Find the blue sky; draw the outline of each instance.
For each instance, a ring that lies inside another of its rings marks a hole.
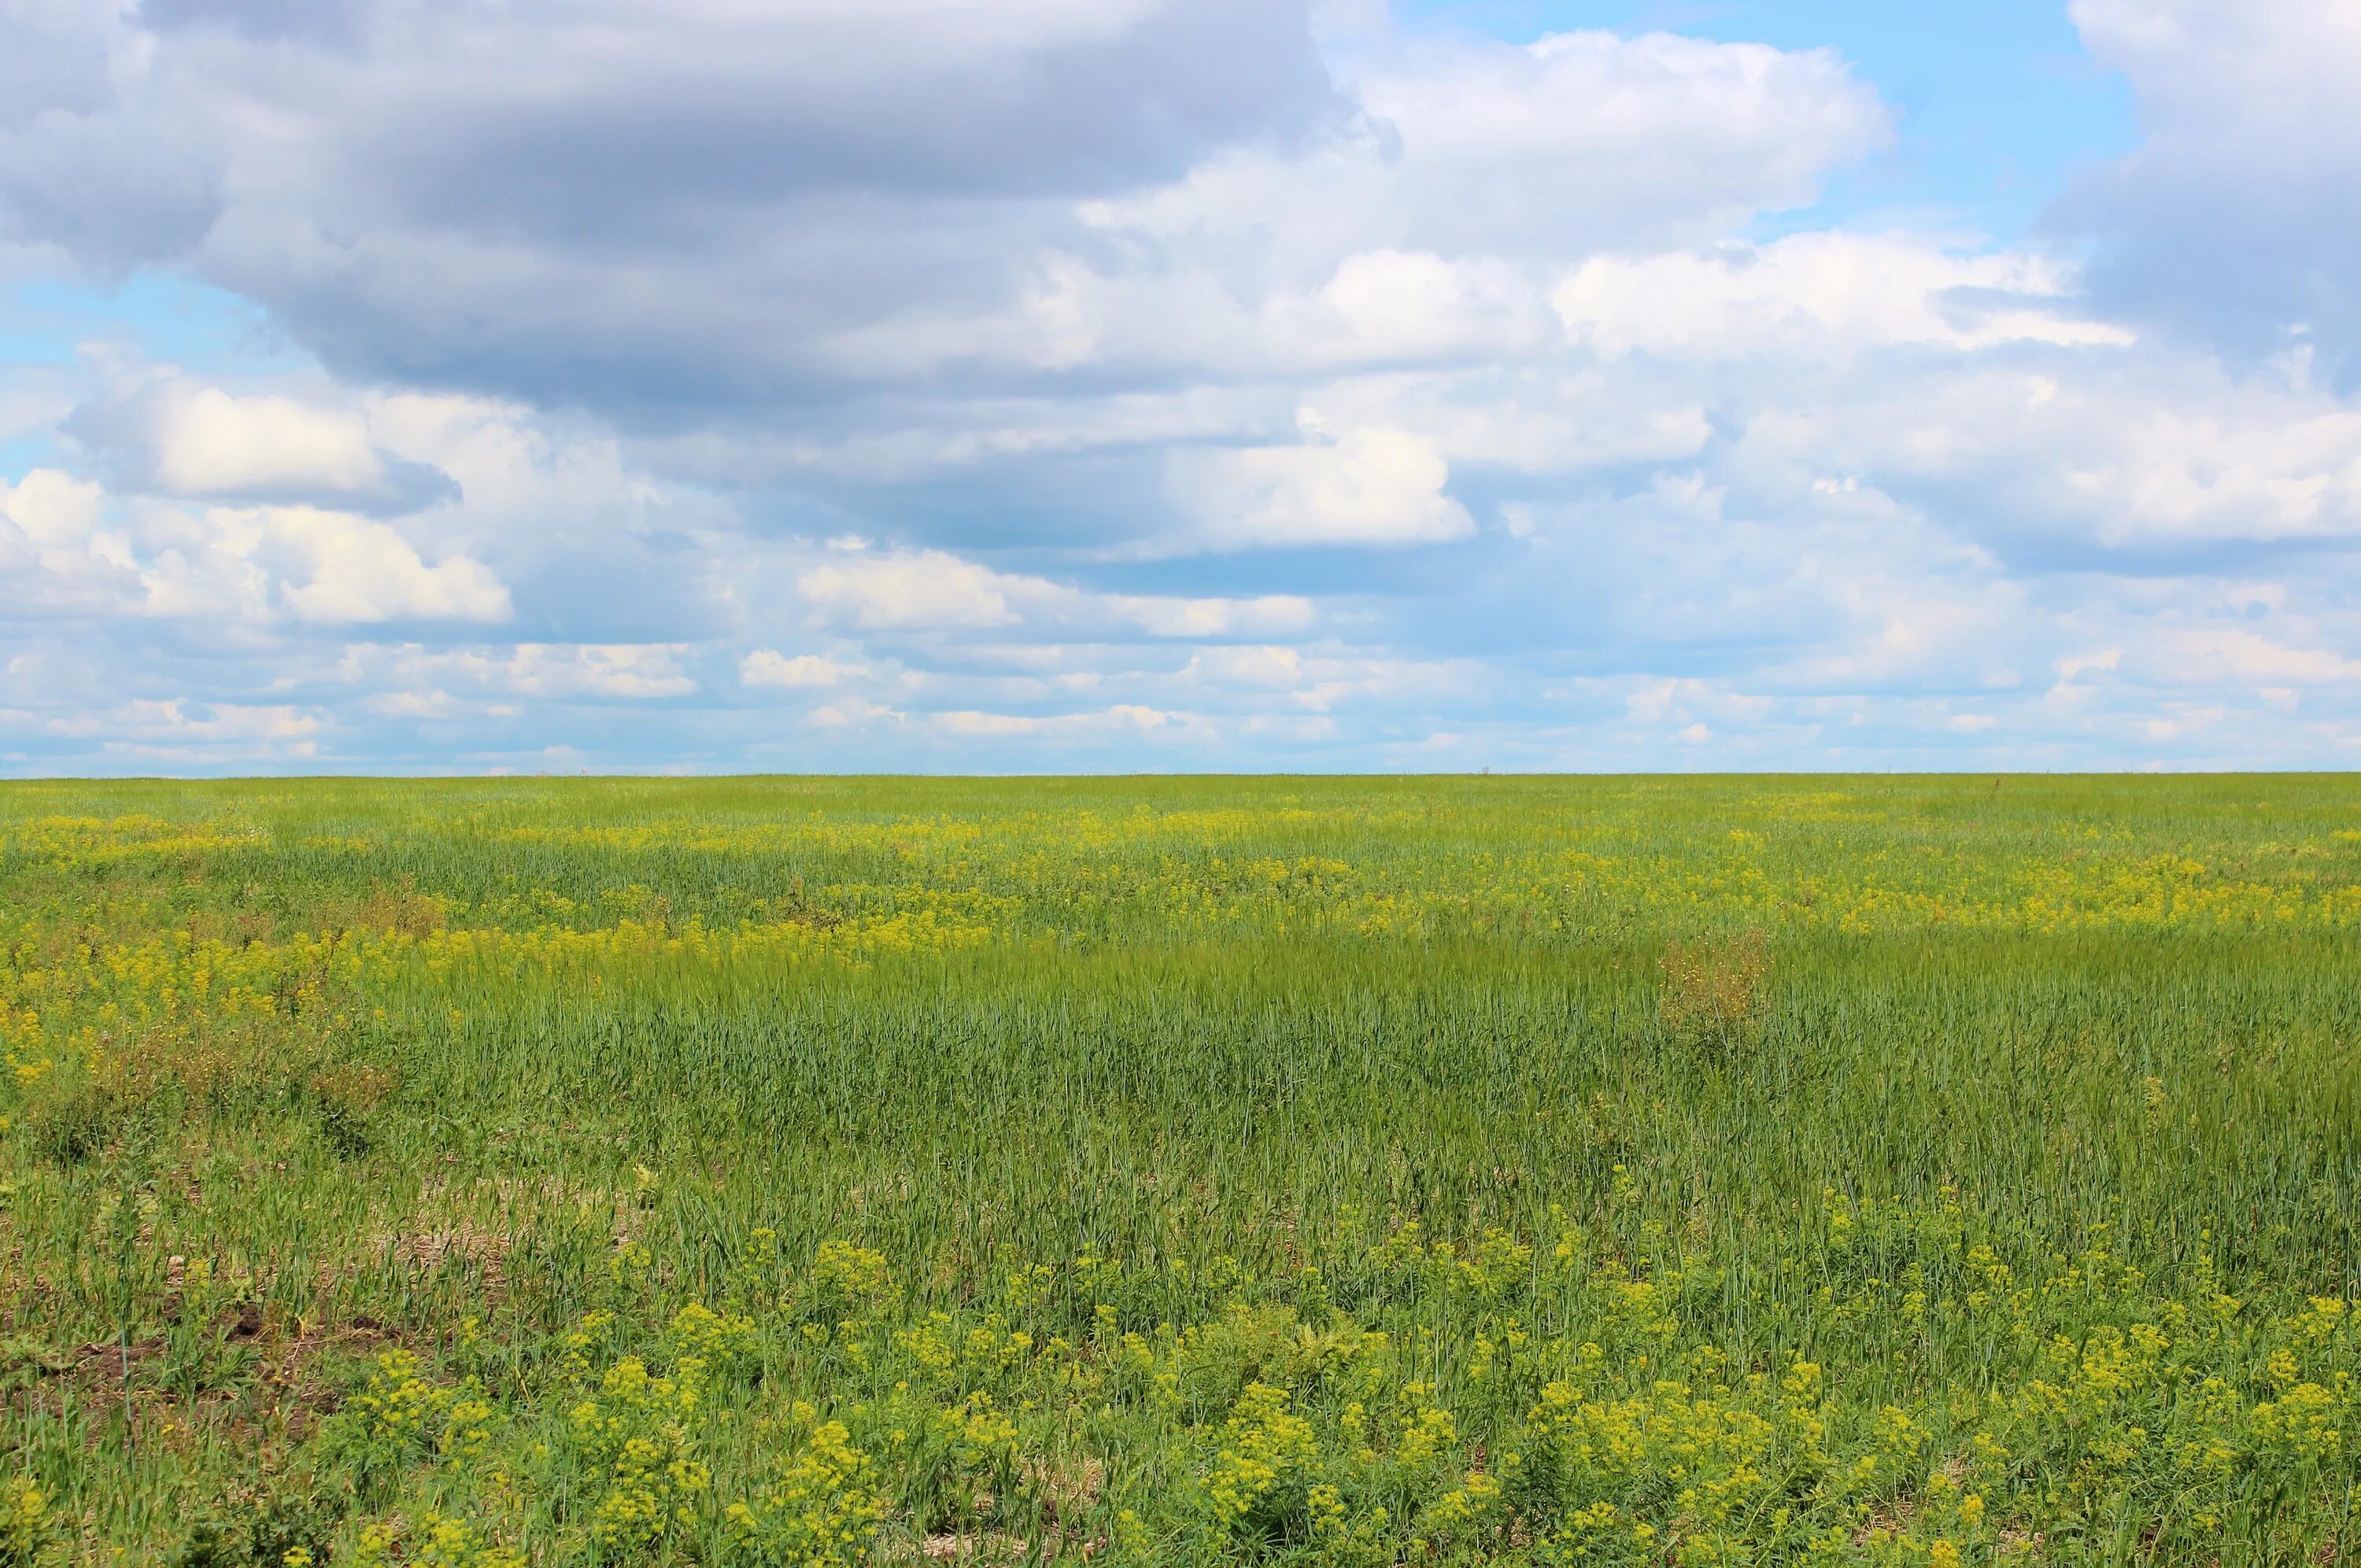
[[[2361,750],[2361,219],[2360,8],[2310,0],[2073,0],[2072,5],[1467,0],[685,0],[658,13],[625,0],[34,0],[0,16],[0,769],[11,773],[2348,767]]]

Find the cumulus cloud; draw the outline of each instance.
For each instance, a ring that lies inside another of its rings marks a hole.
[[[106,494],[98,484],[56,469],[36,467],[13,483],[0,478],[0,565],[6,568],[5,605],[16,613],[99,611],[128,605],[137,596],[140,572],[126,538],[105,528]]]
[[[456,555],[430,566],[391,526],[360,518],[309,508],[270,510],[260,520],[261,533],[303,561],[305,580],[289,583],[281,591],[282,601],[298,619],[308,621],[349,623],[406,619],[495,621],[508,619],[513,609],[509,592],[481,562]],[[242,519],[224,519],[224,532],[240,530]]]
[[[458,499],[455,482],[436,467],[400,457],[378,443],[362,405],[326,388],[323,400],[274,390],[236,391],[165,371],[126,374],[61,422],[113,485],[121,489],[187,499],[319,502],[395,514]]]
[[[199,496],[313,488],[334,491],[362,489],[379,481],[384,469],[360,419],[314,409],[281,396],[239,399],[210,387],[194,389],[167,404],[155,433],[155,474],[162,488],[177,495]]]
[[[1333,336],[1316,318],[1306,329],[1311,358],[1389,362],[1518,356],[1532,350],[1542,317],[1534,291],[1521,270],[1494,258],[1446,259],[1433,253],[1380,248],[1347,255],[1313,297],[1316,308],[1334,320]]]
[[[481,562],[457,554],[430,565],[395,528],[362,516],[313,508],[114,508],[102,486],[55,470],[37,468],[13,486],[0,481],[0,551],[14,545],[22,568],[16,588],[20,609],[40,604],[116,613],[269,622],[287,617],[302,622],[343,623],[402,620],[499,621],[512,612],[509,591]]]
[[[1431,444],[1411,431],[1379,428],[1349,431],[1333,442],[1315,438],[1297,445],[1189,452],[1176,457],[1169,477],[1174,499],[1192,524],[1192,539],[1211,548],[1235,549],[1318,545],[1400,546],[1444,543],[1467,537],[1476,528],[1465,507],[1444,492],[1449,467]]]

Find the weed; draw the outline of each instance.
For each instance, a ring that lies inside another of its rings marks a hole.
[[[1659,964],[1663,979],[1657,1011],[1665,1027],[1675,1037],[1689,1043],[1727,1047],[1745,1041],[1759,1029],[1768,1003],[1773,965],[1769,944],[1760,929],[1751,928],[1734,938],[1676,941],[1668,945]]]
[[[2000,793],[1935,779],[758,780],[16,784],[0,801],[0,1562],[443,1565],[1096,1562],[1188,1565],[2223,1563],[2334,1561],[2361,1479],[2361,787],[2344,778],[2033,779]]]

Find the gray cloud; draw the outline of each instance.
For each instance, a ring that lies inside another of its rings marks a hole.
[[[126,19],[104,0],[47,0],[38,18],[12,26],[60,68],[29,77],[16,122],[0,130],[0,233],[61,247],[96,269],[176,265],[259,302],[335,373],[589,408],[647,430],[700,428],[739,411],[770,422],[819,419],[851,389],[1073,396],[1300,373],[1357,360],[1521,353],[1536,332],[1538,270],[1590,249],[1708,236],[1755,212],[1808,203],[1822,176],[1884,138],[1884,108],[1833,53],[1608,35],[1366,54],[1334,75],[1312,39],[1305,0],[689,0],[656,10],[615,0],[535,0],[511,6],[350,0],[317,10],[215,0],[154,0]]]
[[[777,400],[813,380],[812,339],[921,300],[983,306],[1008,296],[1032,250],[1076,230],[1072,203],[1171,179],[1223,147],[1291,145],[1341,122],[1346,109],[1314,50],[1302,5],[1285,0],[1042,0],[985,7],[928,0],[644,5],[566,0],[499,7],[442,3],[311,9],[170,0],[122,20],[107,5],[53,1],[36,16],[0,22],[0,59],[34,60],[0,138],[0,221],[8,234],[62,246],[93,267],[180,263],[266,304],[336,369],[605,407]]]
[[[181,29],[217,29],[257,41],[292,41],[350,44],[362,37],[368,9],[367,0],[141,0],[137,9],[139,21],[158,33]]]
[[[2092,51],[2125,73],[2137,96],[2147,134],[2137,151],[2076,181],[2050,214],[2057,228],[2095,247],[2089,285],[2102,306],[2129,319],[2163,325],[2251,362],[2286,355],[2347,389],[2361,381],[2361,26],[2351,6],[2297,0],[2078,0],[2070,7]]]

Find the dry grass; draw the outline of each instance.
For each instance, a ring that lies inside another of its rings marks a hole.
[[[1727,1045],[1742,1041],[1759,1027],[1769,1004],[1773,965],[1770,944],[1762,930],[1751,927],[1734,938],[1678,942],[1668,945],[1660,961],[1659,1020],[1674,1036],[1691,1042]]]

